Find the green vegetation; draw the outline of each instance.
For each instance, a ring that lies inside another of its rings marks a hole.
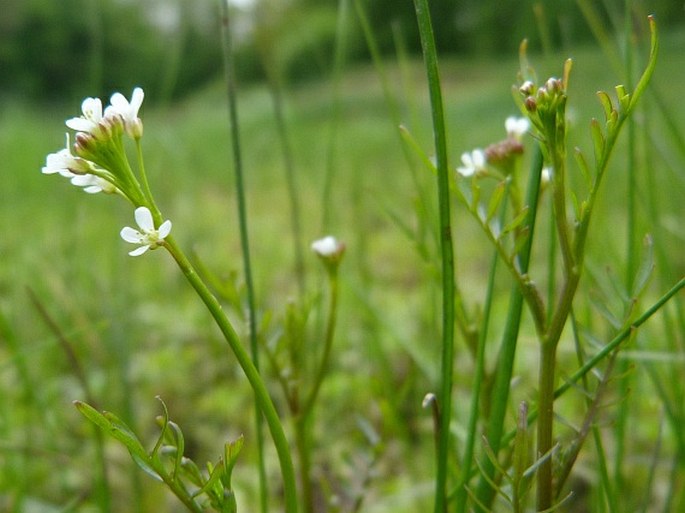
[[[614,139],[596,90],[607,90],[616,109],[615,84],[624,83],[631,94],[646,64],[650,44],[646,19],[638,20],[630,66],[620,52],[600,54],[595,44],[572,49],[573,69],[568,83],[566,183],[577,195],[564,200],[543,189],[536,220],[513,210],[531,203],[541,166],[534,138],[527,136],[514,181],[462,179],[454,171],[462,153],[504,139],[504,118],[522,114],[510,92],[520,65],[513,49],[507,58],[439,58],[444,111],[430,100],[423,62],[406,57],[351,67],[332,77],[288,88],[281,75],[239,91],[237,102],[261,374],[292,445],[301,511],[421,512],[444,503],[449,511],[477,510],[474,497],[498,511],[531,511],[536,500],[546,508],[570,495],[559,511],[681,511],[685,506],[685,409],[685,309],[681,290],[652,317],[644,314],[682,279],[685,128],[683,30],[663,32],[657,67],[650,84],[628,118],[606,169],[602,158]],[[217,511],[257,511],[261,493],[253,392],[231,351],[166,250],[131,258],[117,233],[132,222],[132,207],[114,196],[83,194],[63,179],[39,173],[47,154],[63,146],[63,121],[78,114],[80,96],[52,107],[7,103],[0,105],[0,411],[0,511],[166,511],[199,510],[185,486],[202,488]],[[172,256],[186,266],[181,247],[224,305],[224,334],[233,326],[242,345],[249,349],[250,327],[231,140],[224,84],[217,81],[177,102],[143,107],[145,170],[162,216],[173,220]],[[444,272],[445,238],[438,237],[438,211],[451,226],[456,272],[454,372],[445,364]],[[548,350],[539,350],[540,327],[560,310],[548,297],[561,297],[568,258],[584,266],[577,293],[556,334],[543,336]],[[269,511],[283,511],[283,479],[268,429],[263,434]],[[494,248],[470,200],[479,195],[491,222],[511,222],[511,245]],[[344,258],[332,268],[309,250],[309,243],[329,233],[346,244]],[[549,76],[562,77],[564,54],[530,55],[541,86]],[[517,299],[516,269],[528,268],[547,309],[538,311],[530,295]],[[446,146],[432,165],[435,114],[445,114]],[[552,208],[578,216],[582,236],[563,234]],[[601,187],[596,189],[573,160],[573,148],[578,145]],[[512,330],[519,332],[509,371],[500,356]],[[592,223],[586,233],[580,201],[592,191]],[[538,381],[538,358],[553,360],[554,373]],[[300,248],[293,244],[293,194],[299,211]],[[532,449],[542,437],[554,456],[539,461]],[[224,459],[202,476],[179,456],[191,457],[198,467]],[[537,404],[554,399],[554,416],[537,416]],[[282,148],[287,147],[298,186],[292,189]],[[599,119],[606,143],[591,135],[590,118]],[[440,418],[441,402],[452,393],[451,416]],[[446,178],[440,190],[450,209],[438,201],[436,175]],[[545,166],[559,156],[547,139]],[[549,486],[549,472],[567,485],[558,491]],[[521,241],[535,225],[535,237],[528,251]],[[279,126],[273,100],[279,93],[283,117]],[[436,488],[436,442],[443,455]],[[597,34],[606,53],[616,43]],[[519,304],[520,330],[510,327]],[[500,409],[504,422],[487,425]],[[139,469],[170,482],[168,488]],[[503,368],[513,379],[496,379]],[[222,486],[236,495],[221,496]]]

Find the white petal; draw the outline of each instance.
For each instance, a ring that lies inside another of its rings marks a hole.
[[[469,177],[473,175],[475,171],[474,168],[469,166],[470,167],[459,167],[457,168],[457,172],[461,175],[465,177]]]
[[[147,207],[141,206],[136,209],[134,215],[137,223],[140,228],[145,232],[154,231],[155,228],[151,212]]]
[[[339,244],[335,237],[331,236],[328,236],[313,242],[311,246],[312,250],[322,256],[330,256],[336,253],[339,249]]]
[[[102,104],[99,98],[86,98],[82,103],[82,111],[85,117],[96,122],[100,121],[102,117]]]
[[[477,149],[472,152],[471,157],[473,165],[477,170],[485,167],[485,154],[481,149]]]
[[[89,133],[98,125],[94,121],[80,117],[76,118],[72,118],[66,121],[66,126],[69,128],[78,132],[85,132]]]
[[[138,112],[141,106],[144,99],[144,92],[142,88],[136,87],[133,91],[131,100],[130,105],[131,110],[131,114],[133,118],[137,117]]]
[[[103,189],[99,186],[95,185],[91,185],[84,188],[84,192],[91,194],[95,194],[103,191]]]
[[[129,103],[123,95],[122,93],[116,92],[111,96],[110,103],[114,110],[123,115],[128,109]]]
[[[166,238],[169,234],[171,230],[172,226],[172,224],[170,220],[165,220],[160,226],[158,230],[158,235],[160,240]]]
[[[131,256],[137,256],[141,255],[147,251],[150,247],[149,245],[145,245],[135,249],[135,250],[129,252],[128,254]]]
[[[134,229],[130,227],[124,227],[120,233],[121,238],[125,241],[131,243],[137,244],[141,243],[144,237],[139,231]]]

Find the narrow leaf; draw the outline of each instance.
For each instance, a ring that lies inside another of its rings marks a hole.
[[[597,91],[597,95],[602,106],[604,110],[605,118],[607,120],[611,117],[611,113],[614,109],[612,104],[611,99],[608,94],[604,91]]]
[[[634,298],[640,297],[652,274],[654,267],[654,260],[653,241],[651,235],[647,234],[645,237],[643,243],[643,249],[641,262],[636,275],[631,293]]]
[[[488,222],[493,218],[497,211],[503,199],[506,186],[506,182],[502,180],[497,186],[493,192],[489,202],[488,207],[487,213],[486,222]]]
[[[586,160],[580,148],[576,147],[574,150],[574,156],[577,164],[582,174],[585,181],[586,186],[589,191],[592,187],[592,175],[590,171]]]
[[[593,118],[591,122],[591,134],[593,143],[595,162],[598,164],[601,160],[605,145],[605,139],[602,133],[601,127],[598,121]]]
[[[500,237],[518,228],[526,220],[528,213],[529,208],[530,207],[526,206],[518,213],[514,219],[505,226]]]

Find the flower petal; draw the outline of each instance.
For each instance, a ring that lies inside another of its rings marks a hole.
[[[78,132],[83,132],[90,133],[98,125],[94,121],[80,117],[72,118],[66,121],[66,126],[71,129]]]
[[[144,254],[150,247],[149,245],[145,245],[129,252],[128,254],[131,256],[138,256]]]
[[[158,230],[158,236],[160,240],[166,238],[169,234],[171,230],[172,226],[172,224],[170,220],[165,220],[160,226]]]
[[[137,224],[141,228],[143,232],[150,232],[155,230],[153,219],[152,215],[150,211],[147,207],[141,206],[136,209],[134,214]]]
[[[315,252],[321,256],[330,256],[336,253],[340,249],[340,245],[334,236],[327,236],[323,238],[315,241],[311,245],[311,249]]]
[[[145,236],[138,231],[130,227],[124,227],[120,233],[121,238],[125,241],[129,243],[140,244],[143,240]]]
[[[137,117],[140,108],[144,99],[144,92],[142,88],[136,87],[133,91],[131,100],[130,104],[131,114],[133,118]]]

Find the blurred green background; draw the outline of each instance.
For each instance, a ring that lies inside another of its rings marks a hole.
[[[143,86],[158,103],[187,94],[196,87],[221,75],[219,0],[0,0],[0,98],[11,96],[36,99],[107,95],[114,90],[127,90],[136,85]],[[591,40],[591,31],[575,1],[506,0],[498,1],[464,0],[431,0],[431,5],[438,48],[443,54],[466,56],[496,56],[512,52],[523,38],[529,38],[532,49],[568,49]],[[278,66],[288,80],[325,76],[331,68],[339,0],[236,0],[233,10],[239,75],[245,80],[263,79],[265,64]],[[382,53],[394,54],[399,46],[416,55],[419,47],[412,0],[362,0]],[[683,3],[676,0],[652,0],[636,3],[636,13],[655,14],[663,29],[683,21]],[[348,60],[367,61],[368,52],[354,15],[346,26]],[[591,1],[600,16],[599,20],[609,32],[616,29],[611,12],[622,8],[619,1]]]

